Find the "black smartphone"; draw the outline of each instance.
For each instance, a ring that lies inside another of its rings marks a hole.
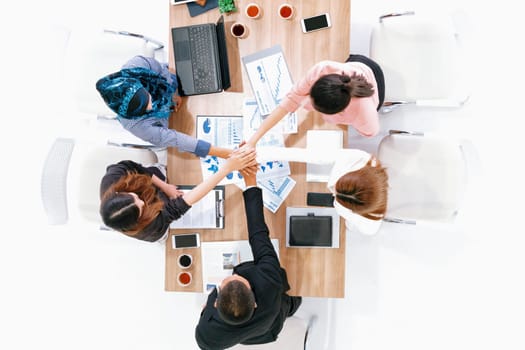
[[[189,234],[183,234],[173,235],[172,238],[172,246],[174,249],[183,248],[188,248],[199,247],[200,245],[200,238],[198,233],[193,233]]]
[[[332,207],[333,207],[334,196],[330,193],[308,192],[307,195],[307,205],[311,206]]]
[[[326,13],[315,16],[301,19],[301,24],[303,33],[308,33],[322,29],[331,27],[331,22],[330,17],[328,13]]]

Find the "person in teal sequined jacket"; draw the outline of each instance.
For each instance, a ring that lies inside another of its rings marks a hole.
[[[232,152],[228,149],[214,146],[207,142],[169,128],[169,119],[172,112],[177,110],[181,103],[181,99],[177,92],[178,85],[176,76],[169,71],[167,66],[150,57],[136,56],[125,63],[120,71],[108,75],[98,80],[96,84],[96,88],[108,106],[118,115],[118,119],[122,126],[136,136],[158,147],[176,147],[179,151],[192,153],[200,157],[208,155],[216,156],[227,159]]]

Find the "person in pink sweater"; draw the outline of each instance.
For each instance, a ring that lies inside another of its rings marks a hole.
[[[298,81],[274,110],[263,122],[258,129],[246,143],[254,148],[261,137],[289,113],[294,112],[301,106],[308,110],[315,110],[321,113],[324,120],[330,123],[350,125],[356,129],[361,135],[369,137],[376,135],[379,129],[378,111],[384,100],[384,92],[385,88],[383,72],[377,63],[365,56],[351,54],[345,63],[331,61],[321,61],[308,70],[305,77]]]

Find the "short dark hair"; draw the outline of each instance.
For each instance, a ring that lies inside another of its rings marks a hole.
[[[221,288],[217,298],[217,309],[219,315],[223,321],[231,325],[240,325],[251,319],[255,309],[255,297],[252,290],[246,286],[243,282],[236,280],[232,280],[226,284],[223,288]]]

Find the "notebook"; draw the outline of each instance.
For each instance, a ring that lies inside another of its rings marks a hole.
[[[180,83],[179,92],[182,95],[195,95],[221,92],[231,86],[223,16],[221,16],[216,24],[210,23],[172,28],[172,39],[176,72]]]

